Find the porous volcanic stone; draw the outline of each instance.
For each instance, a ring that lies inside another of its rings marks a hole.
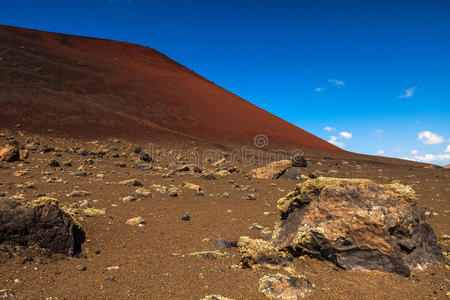
[[[57,200],[49,197],[42,197],[37,200],[26,203],[21,201],[9,199],[4,199],[0,201],[0,243],[6,243],[14,245],[19,245],[27,247],[36,246],[47,249],[52,253],[58,253],[73,256],[77,254],[81,251],[81,246],[85,239],[85,234],[80,225],[67,213],[60,208]]]
[[[299,184],[295,190],[279,200],[278,205],[282,220],[274,234],[274,245],[279,249],[288,251],[295,256],[304,254],[328,260],[345,269],[358,269],[379,270],[409,276],[409,267],[415,267],[444,260],[432,229],[425,219],[424,212],[415,205],[416,196],[411,187],[399,184],[378,185],[370,180],[362,179],[347,179],[319,177]]]

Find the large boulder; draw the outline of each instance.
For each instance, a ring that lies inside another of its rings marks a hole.
[[[370,180],[360,179],[345,179],[320,177],[299,184],[295,190],[279,200],[278,205],[282,219],[275,230],[273,243],[278,249],[287,251],[295,256],[304,254],[328,260],[345,269],[360,269],[377,270],[398,273],[409,277],[409,267],[416,267],[444,260],[432,229],[425,219],[424,212],[415,205],[416,194],[409,186],[398,184],[378,185]]]
[[[292,166],[292,161],[290,160],[281,160],[279,161],[275,161],[266,165],[266,166],[254,169],[250,171],[249,175],[251,178],[262,179],[276,179],[280,177],[288,168]]]
[[[41,248],[48,249],[51,253],[55,253],[73,256],[77,254],[81,251],[81,246],[85,239],[85,234],[81,227],[72,217],[72,216],[61,209],[57,200],[49,197],[42,197],[37,200],[26,202],[10,199],[4,199],[0,201],[0,243],[30,247],[37,246]]]

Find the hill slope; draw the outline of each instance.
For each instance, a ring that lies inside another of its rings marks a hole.
[[[205,79],[156,51],[147,47],[121,42],[38,31],[0,25],[0,101],[2,108],[0,112],[0,127],[11,127],[19,122],[26,131],[45,133],[50,129],[56,134],[78,137],[104,137],[121,136],[157,139],[172,137],[186,137],[210,142],[250,144],[256,134],[264,134],[268,137],[271,145],[289,145],[323,151],[340,152],[344,151],[305,131],[263,110]]]

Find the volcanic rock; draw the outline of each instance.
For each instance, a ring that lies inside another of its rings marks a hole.
[[[48,165],[50,167],[60,167],[60,163],[58,161],[53,159],[53,160],[50,161]]]
[[[136,179],[129,179],[127,180],[121,181],[118,183],[122,185],[133,186],[142,186],[142,182]]]
[[[275,248],[273,244],[267,241],[260,239],[252,239],[246,236],[241,236],[238,245],[241,258],[241,266],[245,268],[253,268],[266,265],[289,266],[292,261],[292,257],[287,253],[280,251]]]
[[[81,227],[72,217],[72,216],[61,209],[57,200],[53,198],[45,197],[26,203],[21,201],[9,199],[4,199],[0,201],[0,243],[5,243],[30,247],[36,246],[47,249],[52,253],[58,253],[73,256],[77,254],[81,251],[81,246],[85,239],[85,234]]]
[[[223,238],[219,238],[216,242],[216,249],[230,249],[231,247],[235,247],[237,246],[237,242],[235,241],[229,241]]]
[[[297,180],[298,180],[302,174],[295,168],[291,168],[293,167],[289,168],[278,178],[282,179]]]
[[[126,221],[126,224],[129,225],[133,226],[140,225],[140,226],[145,225],[145,219],[140,216],[132,218],[131,218]]]
[[[305,158],[303,156],[299,155],[293,155],[292,160],[292,166],[295,167],[307,167],[307,162]]]
[[[259,290],[267,297],[273,299],[297,300],[302,298],[313,291],[314,286],[309,280],[302,276],[288,276],[281,274],[275,274],[271,275],[265,276],[259,280]]]
[[[254,169],[250,171],[250,174],[249,174],[251,178],[262,179],[275,179],[280,177],[288,168],[292,166],[292,162],[289,160],[279,160],[281,161],[277,161],[270,163],[263,167]]]
[[[19,158],[20,160],[24,160],[28,158],[29,154],[29,151],[25,149],[21,150],[19,150]]]
[[[19,150],[17,146],[9,145],[0,149],[0,161],[13,162],[19,160],[20,156],[19,154]]]
[[[432,229],[425,219],[424,213],[413,204],[416,197],[411,187],[398,184],[379,185],[367,179],[345,179],[320,177],[299,184],[295,190],[278,201],[278,207],[281,213],[282,220],[274,235],[274,245],[279,249],[288,251],[295,255],[306,254],[328,260],[345,269],[358,269],[379,270],[409,276],[409,267],[415,267],[444,260]]]
[[[140,158],[141,161],[146,162],[151,162],[152,160],[152,158],[149,154],[145,153],[141,153]]]

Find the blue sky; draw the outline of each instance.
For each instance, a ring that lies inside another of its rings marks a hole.
[[[443,165],[450,164],[450,0],[330,1],[244,1],[202,1],[84,0],[70,1],[0,0],[0,24],[126,41],[148,46],[156,49],[230,91],[312,133],[354,152],[414,159]]]

